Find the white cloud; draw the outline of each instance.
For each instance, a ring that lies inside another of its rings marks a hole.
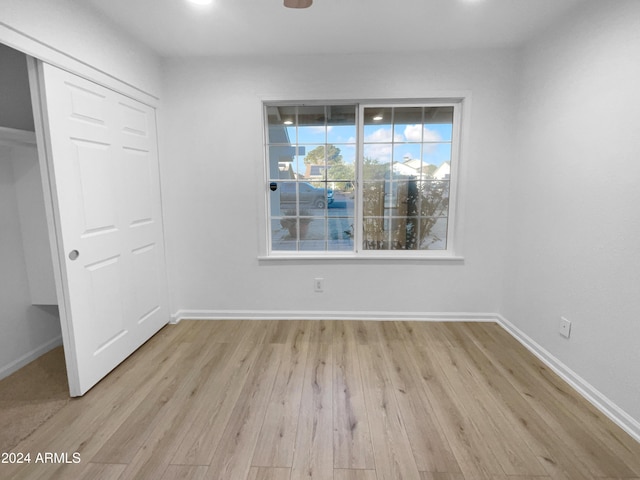
[[[372,133],[365,137],[365,143],[372,142],[392,142],[392,130],[389,128],[381,128],[376,130]],[[394,141],[399,142],[404,141],[404,137],[400,134],[396,134],[393,138]]]
[[[415,142],[437,142],[442,140],[442,138],[438,132],[429,129],[425,127],[421,129],[421,125],[417,124],[415,125],[407,125],[404,131],[404,136],[406,139],[406,141]]]
[[[391,161],[392,153],[392,148],[391,144],[366,144],[364,147],[364,157],[372,159],[377,160],[381,163],[388,163]]]
[[[326,132],[324,131],[330,132],[334,128],[331,126],[326,126],[328,127],[322,126],[314,126],[312,127],[308,127],[309,131],[315,134],[322,134]]]

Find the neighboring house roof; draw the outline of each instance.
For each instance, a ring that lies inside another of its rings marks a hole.
[[[403,166],[413,169],[412,175],[418,175],[422,174],[423,177],[428,177],[432,175],[436,171],[437,167],[436,166],[422,161],[423,160],[417,159],[409,158],[402,163]]]
[[[393,171],[398,174],[403,175],[415,176],[419,171],[406,164],[406,162],[404,163],[394,163],[393,166]]]
[[[403,164],[412,168],[416,171],[418,171],[424,164],[424,166],[428,166],[429,164],[423,162],[419,159],[411,159],[404,161]]]
[[[440,165],[436,171],[434,172],[433,177],[440,180],[449,178],[451,169],[450,164],[450,162],[444,162],[444,163]]]

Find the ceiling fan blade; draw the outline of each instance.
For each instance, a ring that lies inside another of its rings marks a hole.
[[[311,6],[313,1],[314,0],[284,0],[284,6],[290,8],[307,8]]]

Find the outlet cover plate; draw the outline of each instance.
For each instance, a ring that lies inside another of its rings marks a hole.
[[[571,327],[571,322],[562,316],[560,319],[559,332],[564,337],[568,338],[570,337]]]

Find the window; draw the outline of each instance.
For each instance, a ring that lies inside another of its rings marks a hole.
[[[451,256],[457,151],[460,102],[426,103],[420,104],[282,104],[265,103],[266,145],[268,197],[268,249],[271,256],[304,255],[413,256]]]

